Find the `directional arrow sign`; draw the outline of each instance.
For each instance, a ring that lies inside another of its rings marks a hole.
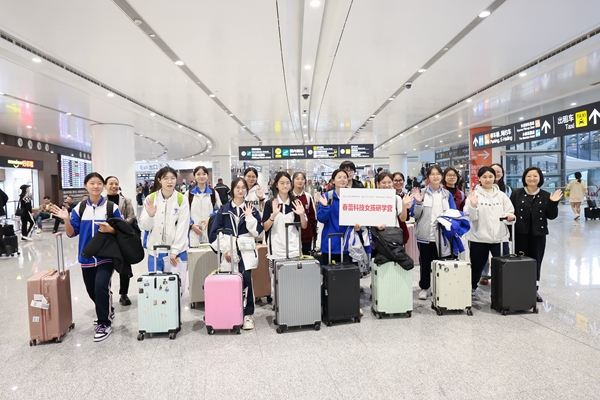
[[[590,115],[589,117],[589,121],[591,121],[593,117],[593,123],[596,124],[597,124],[597,118],[600,118],[600,111],[599,113],[597,109],[594,109]]]
[[[487,159],[489,156],[491,154],[486,151],[488,150],[484,150],[482,154],[478,154],[476,157],[484,157],[482,158]]]
[[[595,321],[593,324],[593,326],[591,322],[587,325],[589,325],[590,330],[593,334],[594,336],[598,336],[600,334],[600,330],[597,328],[596,323]]]
[[[552,308],[553,307],[549,306],[548,302],[546,299],[543,303],[543,306],[546,312],[548,313]]]
[[[473,139],[473,145],[474,147],[477,146],[478,140],[476,137]]]
[[[549,123],[548,122],[548,121],[544,121],[544,122],[541,129],[543,130],[545,134],[547,134],[547,130],[552,128],[551,127]]]

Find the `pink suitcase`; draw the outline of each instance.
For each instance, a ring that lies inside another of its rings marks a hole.
[[[30,333],[30,346],[36,345],[41,342],[53,340],[60,343],[64,335],[74,327],[72,315],[72,309],[70,279],[70,271],[65,269],[64,257],[62,243],[62,233],[55,234],[57,242],[57,248],[58,270],[54,269],[40,271],[27,280],[28,310]]]
[[[409,239],[405,246],[406,253],[414,260],[415,265],[419,265],[419,252],[415,232],[415,223],[407,223],[407,226],[409,234]]]
[[[232,271],[226,272],[218,272],[207,277],[204,284],[205,302],[205,323],[208,334],[212,335],[217,330],[231,330],[240,335],[243,322],[243,299],[242,295],[243,281],[242,275],[238,271],[237,262],[232,262]],[[234,250],[233,233],[230,229],[220,229],[216,234],[226,233],[230,235],[231,239],[231,244],[230,248]],[[218,247],[218,260],[221,260],[222,253]]]

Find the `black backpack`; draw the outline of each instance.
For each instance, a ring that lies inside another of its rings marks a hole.
[[[115,203],[109,200],[107,200],[107,220],[114,217],[114,209]],[[87,205],[87,201],[81,201],[79,205],[79,214],[80,220],[82,217],[84,212]]]

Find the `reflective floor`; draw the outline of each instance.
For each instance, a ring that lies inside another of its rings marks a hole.
[[[186,294],[183,299],[182,330],[174,341],[162,335],[137,342],[137,300],[133,279],[129,293],[134,305],[127,307],[117,306],[113,335],[103,342],[93,343],[93,305],[86,294],[76,256],[76,240],[65,239],[65,251],[71,272],[75,329],[60,344],[52,343],[30,347],[27,318],[26,281],[37,270],[56,267],[55,241],[48,229],[32,242],[23,244],[19,259],[0,259],[0,361],[0,399],[88,399],[205,398],[210,399],[305,398],[348,399],[353,398],[548,399],[552,398],[583,399],[598,398],[600,391],[600,221],[574,221],[570,208],[561,206],[559,218],[551,223],[540,291],[545,300],[538,314],[527,313],[505,316],[490,310],[489,285],[479,290],[481,300],[474,303],[474,317],[463,314],[437,316],[428,302],[416,299],[412,318],[388,318],[378,321],[369,312],[369,277],[363,279],[364,294],[362,303],[365,316],[360,323],[339,324],[319,331],[307,330],[276,334],[270,305],[258,302],[255,317],[256,329],[239,335],[223,334],[208,336],[202,318],[202,309],[189,309]],[[144,272],[146,263],[133,267],[137,276]],[[113,292],[118,293],[119,280],[116,274],[113,279]]]

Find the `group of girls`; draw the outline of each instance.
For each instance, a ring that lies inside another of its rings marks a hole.
[[[515,224],[515,253],[523,252],[527,256],[536,260],[538,288],[541,268],[548,232],[548,221],[558,217],[558,203],[562,195],[561,189],[551,193],[540,189],[544,181],[542,170],[536,167],[527,168],[522,175],[523,188],[512,191],[503,181],[504,172],[500,164],[495,164],[491,167],[485,166],[480,168],[477,174],[479,182],[466,199],[456,187],[457,171],[450,167],[444,171],[437,165],[430,166],[426,173],[428,184],[423,190],[413,189],[415,201],[414,212],[416,227],[415,231],[420,253],[420,285],[419,299],[423,300],[427,299],[430,283],[430,274],[431,262],[440,258],[439,228],[436,219],[448,209],[461,209],[461,203],[459,199],[463,199],[464,214],[468,216],[471,226],[466,234],[469,244],[472,273],[472,291],[474,297],[479,283],[485,278],[485,285],[489,282],[483,271],[491,253],[492,257],[501,256],[501,244],[504,254],[508,254],[509,229],[507,225]],[[537,301],[542,302],[542,297],[537,293]]]

